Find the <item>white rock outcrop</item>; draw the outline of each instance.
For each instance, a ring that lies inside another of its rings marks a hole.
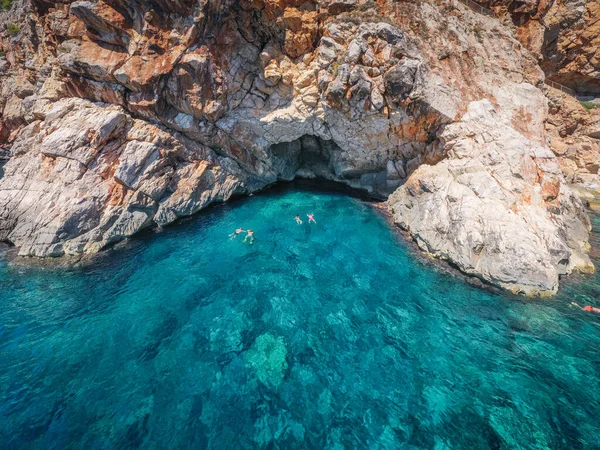
[[[589,224],[579,201],[566,185],[554,156],[548,148],[528,139],[503,120],[488,100],[470,103],[468,111],[461,120],[445,127],[440,136],[447,153],[447,158],[434,166],[421,165],[404,185],[393,194],[388,201],[395,221],[412,235],[422,250],[452,263],[462,271],[515,292],[533,295],[556,293],[560,277],[576,269],[589,271],[594,269],[586,253]]]
[[[239,181],[244,176],[236,163],[229,159],[221,158],[212,151],[177,134],[168,133],[160,127],[132,119],[118,107],[95,104],[85,100],[72,98],[58,101],[37,114],[42,119],[31,123],[21,133],[12,146],[13,155],[3,168],[3,175],[0,179],[0,240],[8,241],[19,247],[19,255],[44,257],[92,253],[154,224],[166,225],[181,217],[190,215],[213,201],[226,201],[235,191],[244,192]]]

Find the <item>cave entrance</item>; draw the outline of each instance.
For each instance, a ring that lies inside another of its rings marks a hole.
[[[299,139],[289,142],[283,142],[271,146],[270,151],[274,167],[277,171],[279,180],[290,181],[297,177],[302,178],[320,178],[328,180],[334,180],[340,177],[339,167],[337,171],[334,163],[339,157],[341,150],[334,141],[322,139],[316,136],[306,135]]]
[[[305,135],[297,140],[275,144],[270,147],[269,154],[273,167],[278,173],[278,179],[282,181],[291,181],[296,179],[319,180],[341,183],[353,189],[366,192],[372,197],[378,199],[385,199],[402,184],[403,177],[398,172],[404,173],[404,165],[403,161],[396,163],[384,163],[378,166],[373,164],[357,167],[348,164],[343,155],[342,149],[332,140],[326,140],[314,135]],[[401,164],[401,170],[397,170],[395,164]]]
[[[563,73],[561,74],[553,74],[551,78],[547,78],[547,84],[555,88],[563,91],[577,99],[584,101],[590,101],[600,99],[600,82],[596,79],[583,75],[575,73]],[[565,91],[564,87],[568,88]]]

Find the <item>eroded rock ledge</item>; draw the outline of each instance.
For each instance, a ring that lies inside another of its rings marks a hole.
[[[19,2],[11,14],[23,20],[20,33],[3,41],[6,58],[2,83],[2,134],[10,145],[10,156],[0,180],[0,239],[18,245],[20,255],[42,257],[92,253],[152,225],[163,226],[235,194],[249,194],[279,180],[290,180],[297,176],[329,178],[387,198],[396,221],[414,236],[423,250],[454,263],[463,271],[518,293],[545,294],[556,292],[559,275],[593,268],[585,253],[589,224],[581,204],[565,184],[556,159],[547,146],[544,125],[547,113],[546,99],[537,87],[544,77],[533,58],[498,21],[444,1],[384,2],[366,7],[359,2],[315,1],[144,2],[108,0],[52,3]]]

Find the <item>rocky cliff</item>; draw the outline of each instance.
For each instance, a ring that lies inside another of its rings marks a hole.
[[[553,89],[547,89],[547,95],[549,102],[549,114],[546,127],[551,148],[558,157],[564,176],[569,183],[579,186],[594,193],[600,193],[600,178],[598,174],[600,167],[600,109],[587,109],[583,107],[581,102],[570,96]]]
[[[509,22],[516,27],[516,37],[538,58],[541,67],[550,78],[572,88],[576,89],[579,93],[600,94],[600,0],[480,0],[480,4],[490,8],[501,17],[505,18],[505,25]]]
[[[546,126],[552,150],[558,157],[567,181],[575,185],[577,192],[597,203],[600,195],[600,177],[598,173],[600,162],[600,3],[596,0],[559,0],[555,1],[535,0],[480,0],[480,4],[493,10],[505,26],[513,28],[517,38],[537,59],[547,78],[570,88],[573,92],[566,96],[558,90],[547,87],[544,91],[549,99],[550,113]]]
[[[548,102],[540,88],[545,77],[535,58],[516,38],[514,30],[492,17],[481,16],[459,3],[435,0],[414,2],[339,0],[243,0],[63,1],[23,0],[0,18],[4,25],[1,90],[2,136],[10,151],[0,179],[0,239],[18,246],[20,255],[46,257],[96,252],[143,229],[155,225],[165,226],[212,203],[257,191],[279,180],[317,177],[339,181],[386,199],[396,222],[409,232],[424,251],[453,263],[464,272],[516,292],[543,294],[557,292],[559,277],[574,270],[593,270],[586,253],[589,222],[579,199],[569,189],[547,141]]]

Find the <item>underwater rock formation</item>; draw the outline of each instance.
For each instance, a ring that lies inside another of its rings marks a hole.
[[[253,345],[246,354],[248,364],[255,369],[258,378],[262,383],[275,388],[281,384],[284,378],[286,370],[288,369],[288,364],[286,360],[287,352],[283,339],[281,337],[277,338],[272,335],[267,333],[258,337]]]

